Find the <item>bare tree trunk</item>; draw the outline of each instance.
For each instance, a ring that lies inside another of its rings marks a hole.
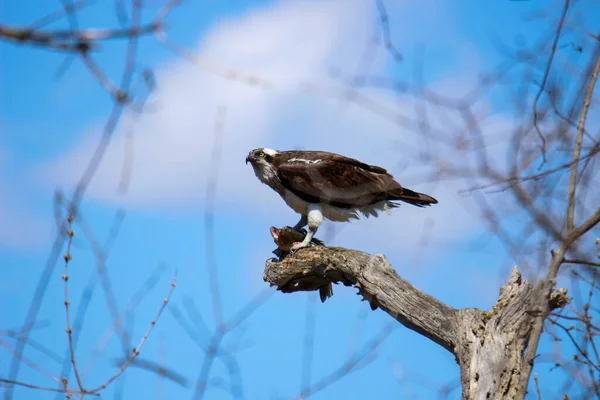
[[[536,311],[533,306],[538,288],[521,279],[521,274],[515,265],[509,280],[500,290],[500,295],[494,307],[488,311],[471,308],[457,310],[418,289],[400,276],[383,254],[371,255],[360,251],[342,248],[317,246],[303,249],[279,262],[275,259],[267,260],[263,279],[285,293],[316,290],[332,282],[340,282],[347,286],[354,285],[370,304],[372,309],[381,308],[405,326],[425,336],[454,354],[460,367],[463,399],[517,399],[525,397],[518,392],[524,354]],[[549,305],[551,309],[563,306],[568,300],[565,289],[559,289],[552,294]]]

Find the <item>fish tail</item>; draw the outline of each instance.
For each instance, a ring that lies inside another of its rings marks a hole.
[[[319,293],[322,304],[323,303],[327,300],[326,299],[333,296],[333,289],[332,284],[330,281],[328,284],[324,285],[319,288]]]

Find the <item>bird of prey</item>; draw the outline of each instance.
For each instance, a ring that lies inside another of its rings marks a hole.
[[[322,151],[280,151],[264,148],[251,150],[246,158],[246,164],[250,162],[258,179],[278,193],[290,208],[301,215],[300,221],[292,228],[297,230],[308,225],[308,232],[302,242],[294,244],[290,250],[295,251],[309,245],[318,228],[325,218],[332,221],[346,221],[359,218],[359,212],[366,216],[378,216],[378,212],[383,211],[389,214],[392,208],[400,205],[394,201],[401,201],[415,206],[422,207],[438,203],[435,198],[403,187],[383,168],[365,163],[358,160],[334,153]]]

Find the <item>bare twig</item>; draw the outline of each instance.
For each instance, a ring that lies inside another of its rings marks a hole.
[[[68,395],[73,394],[77,394],[82,395],[83,393],[73,389],[60,389],[31,384],[24,382],[3,378],[0,377],[0,382],[5,383],[9,385],[14,385],[23,386],[28,388],[51,392],[55,392],[64,393]],[[100,396],[100,393],[84,393],[87,395]]]
[[[403,57],[393,44],[391,37],[389,18],[387,11],[383,2],[383,0],[376,0],[377,9],[378,9],[381,26],[384,40],[384,44],[387,50],[396,62],[403,62]]]
[[[1,339],[0,340],[0,346],[5,348],[15,356],[19,358],[22,362],[30,368],[37,371],[46,376],[56,381],[57,382],[61,382],[61,380],[49,371],[42,367],[37,363],[30,359],[26,358],[23,354],[17,353],[16,349],[11,345],[7,342]]]
[[[578,161],[580,157],[583,135],[587,119],[587,115],[591,100],[593,94],[600,69],[600,46],[598,46],[596,60],[594,68],[590,76],[583,103],[577,131],[577,135],[573,157],[573,164],[571,168],[571,173],[569,183],[568,205],[566,221],[567,231],[573,231],[575,223],[574,221],[575,207],[575,196],[577,184]]]
[[[217,326],[210,339],[208,345],[204,348],[200,343],[199,345],[205,352],[205,356],[200,369],[199,375],[196,381],[193,398],[197,400],[202,399],[208,386],[209,378],[215,357],[217,357],[221,354],[220,347],[227,334],[236,329],[243,321],[247,319],[269,299],[275,293],[271,290],[265,290],[261,292],[246,305],[239,310],[230,320]],[[193,332],[190,336],[194,338]]]
[[[560,20],[557,26],[551,50],[546,65],[540,88],[533,102],[533,123],[537,133],[542,142],[541,148],[544,164],[546,161],[546,139],[539,126],[538,103],[541,96],[544,92],[556,51],[558,47],[558,43],[564,26],[566,16],[570,6],[570,0],[565,0],[561,15]]]
[[[154,270],[138,289],[132,295],[123,312],[123,317],[119,314],[116,316],[111,315],[113,321],[124,319],[128,319],[134,312],[144,298],[154,287],[158,282],[160,277],[166,269],[166,265],[160,262]],[[99,342],[92,351],[88,361],[85,366],[91,369],[91,365],[102,352],[109,340],[115,332],[118,334],[124,355],[127,359],[129,355],[131,339],[129,334],[126,329],[113,323],[100,337]]]
[[[168,294],[163,300],[162,304],[153,320],[151,322],[149,326],[137,345],[133,350],[129,357],[125,359],[118,371],[105,382],[99,386],[89,391],[91,394],[100,392],[117,379],[121,375],[140,353],[142,347],[148,338],[151,332],[167,305],[176,286],[176,279],[173,279],[170,283],[170,288]]]
[[[66,320],[67,326],[66,330],[68,337],[69,349],[71,362],[80,392],[86,392],[77,365],[73,337],[73,330],[71,324],[70,310],[69,287],[68,283],[69,281],[69,273],[68,269],[69,263],[72,258],[71,251],[71,246],[74,234],[72,226],[74,218],[72,214],[67,217],[68,223],[68,231],[67,229],[68,240],[67,249],[64,258],[65,263],[64,272],[62,276],[64,283],[64,301],[66,316]]]
[[[209,164],[213,169],[209,176],[206,188],[205,215],[205,247],[209,277],[209,288],[212,298],[214,316],[218,324],[222,324],[222,304],[221,300],[218,273],[214,235],[214,203],[216,195],[218,172],[218,167],[221,154],[221,144],[224,132],[223,128],[226,116],[226,109],[222,106],[218,109],[215,128],[213,148]]]
[[[155,33],[162,29],[162,25],[155,22],[148,25],[134,28],[119,29],[109,28],[105,29],[67,30],[43,31],[5,25],[0,25],[0,38],[4,38],[19,43],[25,43],[49,48],[59,50],[78,52],[86,52],[89,50],[94,50],[96,46],[93,42],[104,40],[120,39]]]
[[[539,378],[537,372],[536,374],[535,372],[534,377],[536,388],[537,395],[539,400],[543,400],[540,389],[539,382]]]
[[[570,259],[565,258],[564,263],[575,264],[592,266],[596,267],[600,267],[600,263],[586,260],[582,260]]]
[[[391,323],[387,323],[382,329],[378,335],[365,345],[358,351],[350,356],[347,360],[343,362],[341,366],[332,372],[310,386],[305,387],[301,390],[300,395],[294,398],[306,399],[311,396],[324,389],[360,368],[362,363],[372,361],[368,359],[378,349],[394,330],[394,325]]]

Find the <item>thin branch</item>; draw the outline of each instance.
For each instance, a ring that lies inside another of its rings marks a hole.
[[[550,320],[550,322],[562,329],[566,333],[569,338],[571,342],[577,350],[579,354],[580,354],[584,357],[586,362],[591,366],[595,368],[600,373],[600,365],[595,364],[589,357],[588,352],[581,348],[581,347],[571,332],[574,329],[567,327],[555,320]]]
[[[89,243],[95,258],[97,272],[104,295],[109,313],[110,313],[114,329],[118,334],[123,351],[128,353],[130,340],[129,335],[122,325],[121,317],[119,312],[111,279],[107,271],[106,255],[102,247],[93,231],[84,218],[82,213],[78,213],[76,219],[78,224]],[[92,353],[92,360],[96,354]],[[86,366],[90,363],[87,361]]]
[[[543,400],[540,389],[539,382],[539,378],[537,373],[535,373],[534,376],[534,380],[535,382],[537,395],[539,400]]]
[[[127,94],[115,85],[115,84],[112,80],[108,78],[104,72],[94,60],[89,53],[82,54],[82,59],[90,72],[104,89],[107,92],[113,97],[115,101],[119,103],[123,103],[128,102],[129,98]]]
[[[34,29],[38,29],[44,26],[61,19],[66,16],[79,9],[92,3],[92,1],[88,0],[80,0],[74,3],[69,3],[69,5],[65,7],[64,1],[61,9],[51,13],[39,19],[33,23],[29,25],[29,28]]]
[[[527,391],[528,384],[536,356],[540,338],[543,330],[544,321],[549,313],[548,306],[548,298],[552,285],[558,273],[559,268],[563,261],[568,247],[563,241],[554,252],[549,266],[545,281],[541,282],[542,286],[538,293],[539,298],[538,305],[540,307],[539,314],[534,321],[529,338],[527,349],[523,359],[521,375],[521,380],[519,390],[523,397]]]
[[[0,340],[0,346],[4,347],[10,352],[21,360],[26,365],[30,368],[37,371],[46,376],[56,381],[57,382],[61,382],[61,380],[49,371],[43,368],[35,362],[27,358],[22,354],[17,352],[15,348],[7,342],[1,339]]]
[[[600,267],[600,263],[599,262],[595,262],[584,260],[569,259],[565,259],[564,262],[564,263],[575,264],[592,266],[596,267]]]
[[[305,387],[301,390],[301,394],[297,398],[305,399],[324,389],[352,372],[356,371],[361,365],[361,363],[372,361],[368,358],[382,345],[385,340],[394,331],[394,325],[391,323],[387,323],[383,328],[379,334],[372,340],[362,347],[363,348],[350,356],[340,367],[328,375],[317,381],[314,385]]]
[[[138,357],[130,363],[130,368],[133,367],[142,369],[153,373],[162,378],[165,378],[183,387],[187,387],[189,383],[187,378],[171,369],[165,366],[161,363],[156,362]],[[119,367],[125,363],[127,359],[117,359],[115,362],[116,366]]]
[[[73,337],[73,331],[71,323],[70,309],[69,290],[68,282],[69,280],[69,273],[68,269],[69,263],[72,258],[71,252],[71,248],[74,232],[72,228],[74,217],[72,214],[67,217],[68,223],[68,231],[67,229],[68,240],[67,249],[64,255],[65,266],[62,278],[64,282],[64,303],[65,307],[67,328],[66,330],[68,337],[70,357],[73,368],[79,389],[82,392],[86,392],[77,365]]]
[[[571,173],[569,183],[568,206],[566,223],[567,231],[572,231],[574,227],[575,201],[575,196],[577,183],[578,161],[580,156],[584,132],[587,119],[587,115],[600,69],[600,47],[599,45],[597,52],[596,60],[594,68],[590,76],[589,82],[586,91],[582,107],[581,115],[579,120],[576,140],[573,158],[574,162],[571,168]]]
[[[97,276],[95,271],[91,271],[88,281],[79,300],[77,310],[73,324],[73,336],[74,348],[76,349],[80,334],[84,325],[85,319],[88,315],[87,310],[91,302],[95,287],[98,282]],[[114,220],[104,244],[104,260],[106,260],[113,242],[118,234],[119,229],[124,215],[122,211],[117,211]],[[61,374],[64,377],[69,375],[71,363],[69,357],[70,349],[67,349],[63,360]],[[87,238],[92,244],[92,248],[95,245],[93,236]],[[85,367],[83,370],[83,379],[85,379]],[[77,215],[81,218],[81,212]],[[57,400],[59,399],[59,394],[57,394]]]
[[[574,242],[576,240],[591,229],[595,227],[600,221],[600,207],[594,211],[583,223],[571,231],[571,232],[568,236],[570,243]]]
[[[29,388],[52,392],[56,392],[68,394],[78,394],[82,395],[83,393],[73,389],[60,389],[49,387],[42,386],[14,380],[10,379],[2,378],[0,376],[0,382],[7,383],[5,384],[23,386]],[[85,395],[100,396],[100,393],[87,393],[86,391]]]
[[[221,298],[218,273],[219,269],[217,264],[214,225],[214,206],[216,195],[219,166],[221,155],[221,145],[224,133],[223,129],[226,117],[226,107],[220,106],[217,111],[217,114],[214,133],[214,142],[209,163],[212,169],[209,174],[209,178],[206,187],[204,220],[205,224],[205,248],[209,278],[209,288],[212,298],[212,302],[214,314],[217,324],[222,324],[222,302]]]
[[[83,46],[90,48],[90,42],[102,40],[119,39],[127,38],[155,33],[162,29],[162,24],[157,22],[153,22],[147,25],[138,27],[120,29],[116,28],[86,29],[78,30],[64,30],[44,31],[34,30],[29,27],[24,28],[2,24],[0,27],[0,38],[4,38],[19,43],[25,43],[66,50],[77,51],[81,51]]]
[[[570,6],[570,0],[565,0],[562,13],[556,31],[552,45],[551,51],[549,55],[540,88],[535,97],[533,105],[533,123],[537,133],[542,142],[542,146],[541,148],[544,164],[546,161],[546,139],[539,126],[538,119],[538,103],[541,96],[544,92],[556,51],[558,47],[558,43],[564,26],[566,16]]]
[[[376,5],[378,10],[384,41],[385,48],[386,48],[395,61],[399,63],[403,61],[403,57],[399,51],[397,50],[392,41],[391,36],[388,13],[382,0],[376,0]]]
[[[264,89],[271,89],[275,86],[271,81],[265,78],[221,65],[205,58],[190,50],[180,45],[169,37],[164,31],[157,31],[155,36],[168,50],[188,61],[209,72],[228,80],[236,81],[247,85]]]
[[[164,298],[162,304],[153,320],[152,321],[138,344],[133,350],[129,357],[125,360],[118,371],[104,383],[96,388],[86,392],[91,394],[100,392],[108,386],[121,375],[140,353],[142,347],[148,338],[151,332],[167,305],[176,286],[176,279],[174,278],[170,283],[170,288],[166,298]]]
[[[553,168],[537,174],[522,176],[514,176],[501,179],[497,179],[488,184],[482,184],[459,191],[459,193],[468,193],[477,190],[481,190],[504,184],[508,184],[506,189],[511,188],[517,183],[521,183],[533,180],[536,181],[555,173],[563,171],[568,168],[572,167],[574,163],[588,160],[597,155],[600,151],[600,145],[596,145],[577,160],[573,160],[562,164],[557,167]]]
[[[219,324],[210,339],[208,346],[204,347],[197,339],[197,335],[185,324],[182,325],[190,337],[197,342],[200,348],[205,351],[205,355],[195,386],[193,397],[196,400],[202,399],[208,387],[210,373],[216,356],[228,356],[228,354],[223,354],[220,350],[220,346],[226,335],[236,329],[242,322],[248,318],[272,296],[273,292],[270,290],[263,290],[257,295],[247,304],[243,307],[227,322]],[[180,317],[178,322],[184,322]]]
[[[202,399],[207,388],[208,379],[212,368],[215,357],[218,352],[219,347],[224,337],[224,332],[220,331],[216,331],[213,335],[207,348],[205,357],[204,357],[198,378],[196,381],[195,390],[192,398],[196,400]]]

